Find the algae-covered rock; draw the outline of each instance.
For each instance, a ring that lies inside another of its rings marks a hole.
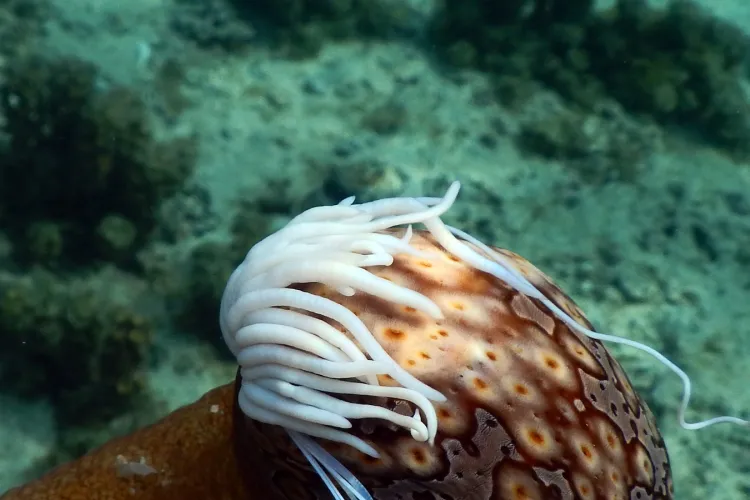
[[[153,321],[147,315],[145,289],[141,283],[124,273],[110,269],[74,278],[62,278],[38,269],[23,275],[4,275],[0,277],[0,336],[3,340],[3,348],[0,352],[0,389],[24,396],[48,396],[55,406],[60,423],[79,425],[112,417],[128,406],[129,402],[143,393],[143,373],[153,334]]]
[[[628,110],[643,115],[663,124],[675,125],[690,132],[696,132],[708,142],[721,147],[741,158],[746,158],[750,152],[750,106],[741,87],[748,51],[748,37],[732,24],[718,19],[689,0],[673,0],[666,8],[656,9],[643,0],[618,0],[608,10],[595,10],[590,0],[518,0],[507,2],[480,0],[443,0],[431,22],[431,37],[443,59],[451,65],[479,69],[489,74],[499,97],[507,104],[516,104],[534,95],[535,88],[544,87],[554,90],[573,105],[593,110],[604,100],[613,98]]]
[[[15,258],[26,263],[87,265],[98,260],[127,263],[137,248],[144,243],[154,226],[154,215],[160,202],[174,193],[193,172],[196,144],[192,137],[163,141],[155,140],[144,102],[131,90],[124,88],[106,88],[92,65],[76,59],[51,59],[35,55],[10,59],[0,91],[0,109],[4,116],[3,132],[8,138],[7,146],[0,151],[0,222],[14,242]],[[121,221],[122,235],[113,235],[112,216]]]
[[[407,3],[399,0],[370,0],[366,1],[348,0],[230,0],[239,13],[256,27],[259,33],[266,34],[287,56],[303,58],[315,55],[327,40],[337,40],[359,38],[381,39],[405,33],[411,25],[411,11]]]
[[[585,49],[590,55],[592,73],[602,82],[609,93],[630,110],[651,115],[661,122],[675,124],[698,132],[709,141],[745,158],[750,152],[750,105],[741,87],[741,79],[744,73],[750,39],[736,26],[718,19],[689,0],[675,0],[664,10],[650,9],[639,2],[621,0],[615,8],[600,15],[590,26]]]
[[[516,144],[522,152],[550,160],[559,161],[569,168],[584,183],[598,185],[613,182],[635,182],[650,165],[654,154],[662,149],[662,131],[654,124],[634,117],[624,112],[621,107],[611,102],[592,112],[566,108],[555,100],[551,103],[541,104],[538,98],[535,106],[529,106],[535,111],[521,117],[519,131],[516,137]]]

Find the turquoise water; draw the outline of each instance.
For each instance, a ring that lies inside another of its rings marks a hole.
[[[440,196],[454,178],[463,188],[447,220],[487,242],[518,252],[556,280],[602,330],[652,345],[689,373],[695,390],[687,418],[697,421],[719,415],[750,416],[750,320],[746,305],[750,292],[750,175],[746,53],[750,8],[743,2],[667,2],[636,8],[637,2],[548,1],[549,11],[534,10],[544,2],[520,1],[489,9],[483,2],[388,2],[300,2],[297,15],[273,2],[241,0],[135,0],[126,4],[94,0],[8,1],[0,4],[0,114],[3,127],[0,176],[0,493],[115,436],[138,428],[233,377],[235,366],[219,338],[217,303],[229,272],[251,245],[302,210],[355,195],[363,200],[394,196]],[[669,448],[678,499],[746,499],[750,493],[750,431],[726,425],[688,432],[677,424],[681,381],[653,359],[631,349],[611,347],[654,412]]]

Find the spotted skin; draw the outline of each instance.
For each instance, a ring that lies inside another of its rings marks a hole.
[[[440,306],[446,317],[438,322],[417,311],[360,292],[349,298],[321,285],[307,285],[303,289],[332,299],[356,312],[386,350],[406,370],[447,396],[447,402],[436,405],[439,426],[435,446],[415,441],[406,431],[376,420],[354,421],[353,432],[376,448],[382,457],[374,460],[347,446],[321,440],[321,444],[353,471],[377,500],[466,500],[673,499],[673,486],[667,451],[650,410],[634,390],[622,368],[601,343],[571,330],[536,299],[530,298],[444,252],[427,233],[416,232],[411,244],[433,256],[431,260],[399,254],[391,267],[370,269],[375,274],[427,295]],[[262,471],[262,485],[269,499],[330,499],[330,494],[280,428],[244,419],[240,423],[241,446],[255,451],[247,454],[254,470]],[[518,255],[502,249],[500,253],[540,291],[582,325],[593,328],[579,308],[548,277]],[[407,402],[382,399],[375,403],[412,415],[415,409]],[[395,384],[386,376],[379,379],[384,386]]]

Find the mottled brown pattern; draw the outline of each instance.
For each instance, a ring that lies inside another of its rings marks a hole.
[[[649,409],[634,391],[625,373],[601,343],[572,331],[537,300],[528,298],[489,275],[476,270],[446,253],[425,233],[416,233],[411,243],[435,257],[428,260],[399,254],[391,267],[371,269],[375,274],[425,294],[441,306],[446,318],[437,322],[417,311],[361,293],[349,298],[317,284],[304,289],[330,298],[354,310],[394,359],[418,378],[444,393],[449,401],[437,405],[439,424],[436,446],[415,442],[406,431],[375,421],[355,421],[354,432],[374,446],[382,456],[372,460],[348,446],[321,442],[360,478],[376,500],[585,499],[672,499],[672,481],[666,448]],[[297,500],[331,498],[281,429],[244,419],[243,445],[262,452],[249,458],[279,499]],[[521,257],[505,250],[501,251],[539,290],[584,326],[591,327],[581,310],[547,277]],[[407,402],[385,400],[380,403],[412,415],[414,410]],[[383,385],[394,383],[385,376],[380,380]]]

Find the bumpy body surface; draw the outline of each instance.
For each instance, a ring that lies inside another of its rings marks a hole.
[[[369,268],[369,272],[427,296],[442,308],[445,317],[437,321],[420,312],[361,292],[349,297],[320,284],[300,285],[306,291],[328,298],[350,309],[363,321],[392,358],[420,380],[443,393],[448,401],[437,403],[438,429],[435,445],[416,441],[404,429],[372,420],[357,420],[350,431],[377,449],[381,458],[374,459],[348,446],[323,440],[319,442],[361,480],[375,500],[437,500],[672,499],[673,487],[667,451],[650,410],[633,389],[625,373],[601,343],[572,330],[538,300],[526,296],[497,279],[470,266],[444,251],[427,232],[415,232],[410,244],[431,257],[398,254],[391,266]],[[329,499],[330,495],[282,428],[246,419],[239,422],[240,441],[257,473],[253,475],[275,500]],[[540,292],[586,328],[593,328],[579,308],[547,277],[519,255],[499,250]],[[415,407],[402,401],[370,398],[351,401],[381,405],[412,416]],[[395,382],[380,376],[381,386]]]

